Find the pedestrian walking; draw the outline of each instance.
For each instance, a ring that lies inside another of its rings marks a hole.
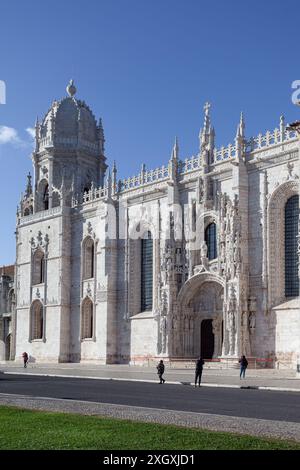
[[[157,371],[160,381],[160,382],[158,383],[163,384],[165,383],[165,379],[162,377],[164,373],[165,369],[165,367],[163,361],[164,360],[160,360],[159,364],[157,366]]]
[[[240,365],[240,379],[241,379],[243,375],[243,378],[245,378],[245,374],[248,364],[248,362],[244,354],[239,361]]]
[[[197,382],[198,382],[198,386],[200,387],[202,375],[203,370],[203,366],[205,363],[201,356],[199,358],[196,363],[195,374],[195,387],[197,386]]]
[[[23,357],[24,367],[25,368],[27,368],[28,359],[29,359],[27,352],[23,352],[22,357]]]

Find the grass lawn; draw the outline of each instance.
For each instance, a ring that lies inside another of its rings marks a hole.
[[[246,450],[300,449],[300,443],[278,440],[264,439],[248,436],[241,436],[232,434],[191,429],[168,425],[150,424],[119,420],[68,414],[33,411],[8,407],[0,406],[0,449],[14,450],[19,449],[36,450],[41,449],[46,450],[87,449],[102,450],[197,450],[233,450],[237,449]]]

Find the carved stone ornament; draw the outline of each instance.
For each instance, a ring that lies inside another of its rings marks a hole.
[[[32,251],[36,251],[38,248],[42,248],[45,249],[48,247],[49,243],[49,237],[47,233],[43,238],[43,235],[41,231],[39,231],[37,236],[35,237],[37,238],[31,237],[30,241],[31,249]]]

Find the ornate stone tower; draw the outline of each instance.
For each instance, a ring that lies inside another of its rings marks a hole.
[[[61,200],[65,196],[65,203],[71,200],[71,196],[87,191],[93,186],[98,187],[103,185],[106,167],[104,152],[104,136],[101,118],[98,125],[93,114],[85,102],[75,98],[76,90],[72,79],[67,87],[68,96],[59,101],[55,101],[40,124],[37,119],[35,128],[36,132],[36,146],[32,157],[34,168],[34,212],[50,209],[59,205]]]

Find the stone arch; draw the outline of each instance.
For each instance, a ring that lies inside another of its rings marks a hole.
[[[269,295],[269,309],[280,304],[286,300],[285,295],[285,235],[284,231],[285,227],[285,207],[288,200],[293,196],[299,194],[299,181],[295,180],[291,180],[284,183],[275,189],[270,198],[268,206],[267,218],[268,232],[268,275],[269,287],[268,291]]]
[[[222,353],[223,327],[223,299],[225,283],[221,277],[215,274],[209,272],[205,272],[196,275],[189,279],[180,290],[177,301],[177,314],[172,322],[172,343],[171,347],[172,351],[172,355],[183,357],[197,357],[201,352],[201,323],[205,320],[209,320],[214,333],[214,351],[213,356],[218,358]]]
[[[32,285],[38,285],[44,283],[45,275],[45,255],[43,250],[39,248],[34,252],[32,259]]]
[[[88,235],[89,236],[85,237],[82,243],[82,276],[83,280],[90,279],[94,278],[95,274],[95,245],[94,241],[92,237]]]
[[[206,282],[214,282],[220,284],[224,289],[225,285],[225,282],[223,278],[216,274],[208,272],[202,272],[204,273],[197,274],[191,277],[183,286],[180,291],[178,295],[178,303],[183,306],[188,300],[192,298],[196,291],[200,286]]]
[[[43,178],[38,184],[37,193],[37,211],[41,211],[50,209],[49,208],[49,184],[47,179]]]
[[[31,319],[30,324],[31,331],[30,334],[31,340],[39,340],[43,339],[44,333],[44,322],[43,305],[41,301],[40,300],[36,300],[31,304],[30,315]]]
[[[94,336],[94,306],[93,302],[90,297],[87,296],[82,302],[81,313],[81,336],[82,340],[88,339],[92,339]]]
[[[7,300],[8,312],[14,312],[15,308],[15,291],[13,287],[9,290],[7,297]]]

